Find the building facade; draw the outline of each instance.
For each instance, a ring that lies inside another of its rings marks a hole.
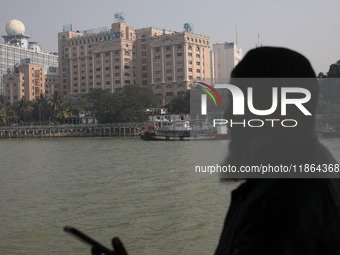
[[[57,68],[47,68],[41,65],[26,64],[22,64],[16,66],[13,72],[3,75],[3,93],[7,98],[8,102],[12,104],[13,103],[20,100],[24,97],[26,99],[31,101],[39,99],[41,93],[49,97],[53,95],[54,91],[58,90],[59,86],[59,77]]]
[[[213,63],[212,69],[213,79],[213,83],[225,83],[229,82],[230,76],[232,71],[237,64],[241,61],[242,57],[242,49],[238,45],[233,42],[229,43],[223,43],[213,44],[212,56],[211,57]]]
[[[41,51],[41,47],[38,43],[34,42],[30,42],[27,40],[31,37],[24,35],[25,29],[24,25],[20,21],[16,20],[10,20],[6,25],[6,29],[7,35],[3,35],[4,43],[0,43],[0,93],[3,93],[3,75],[13,73],[16,65],[21,64],[27,64],[40,65],[46,67],[58,68],[58,56],[55,54],[45,53]]]
[[[63,32],[58,33],[59,70],[61,90],[64,95],[71,99],[79,98],[97,88],[112,92],[126,85],[133,84],[152,89],[163,105],[167,104],[174,96],[183,94],[185,90],[190,89],[190,84],[196,81],[201,81],[211,76],[210,49],[210,42],[208,37],[195,34],[188,30],[180,33],[163,29],[151,28],[134,29],[126,24],[124,18],[116,18],[110,29],[104,28],[73,32],[70,25],[64,26]]]

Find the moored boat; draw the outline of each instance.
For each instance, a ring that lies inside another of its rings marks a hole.
[[[201,140],[217,140],[228,139],[229,137],[227,126],[223,125],[219,125],[215,127],[209,125],[204,121],[194,121],[182,120],[180,121],[157,121],[140,131],[140,135],[141,139],[146,140],[155,140],[178,141]]]

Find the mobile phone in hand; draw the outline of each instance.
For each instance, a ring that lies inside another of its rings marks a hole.
[[[107,255],[115,255],[115,252],[104,246],[95,240],[85,234],[77,229],[73,227],[68,226],[64,226],[64,231],[73,235],[79,238],[79,239],[95,248],[97,250]]]

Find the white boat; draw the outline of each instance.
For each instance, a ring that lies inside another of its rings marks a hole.
[[[141,139],[146,140],[171,140],[175,141],[192,140],[220,140],[229,138],[228,130],[226,125],[219,125],[215,127],[209,124],[205,121],[199,120],[191,121],[187,120],[175,121],[166,121],[157,121],[141,130],[140,135]]]

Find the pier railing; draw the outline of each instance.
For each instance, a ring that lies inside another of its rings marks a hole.
[[[28,126],[4,126],[0,127],[0,139],[7,138],[34,138],[57,137],[90,137],[113,136],[138,136],[138,128],[147,125],[144,123],[111,123],[109,124],[89,124],[67,125],[50,125],[38,126],[34,125]]]

